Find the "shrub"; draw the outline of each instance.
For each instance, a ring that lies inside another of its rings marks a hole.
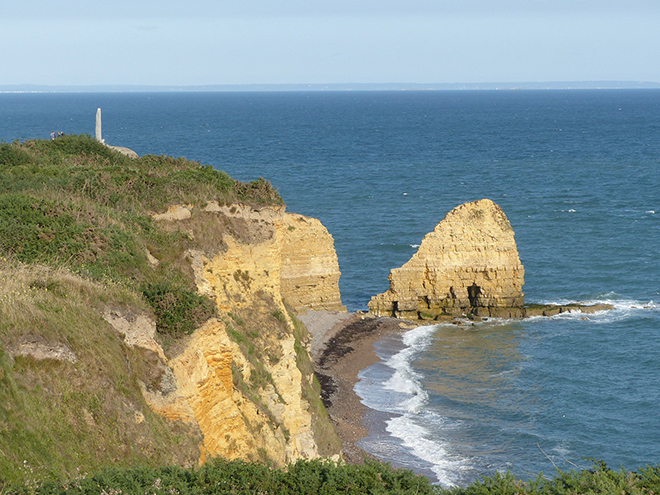
[[[162,281],[144,286],[142,292],[145,298],[153,309],[157,320],[157,330],[172,337],[176,337],[191,333],[208,319],[215,315],[215,305],[211,300],[188,289],[174,287],[167,282]]]
[[[0,146],[0,166],[5,167],[14,167],[26,164],[30,162],[30,155],[18,146],[2,143]]]

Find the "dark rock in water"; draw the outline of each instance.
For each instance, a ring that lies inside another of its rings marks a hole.
[[[580,303],[573,303],[565,305],[543,304],[532,304],[524,306],[524,317],[544,316],[548,317],[564,313],[577,312],[587,314],[592,314],[601,311],[612,310],[615,308],[610,304],[596,304],[588,305]]]

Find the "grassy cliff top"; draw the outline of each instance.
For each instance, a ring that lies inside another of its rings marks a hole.
[[[159,211],[172,204],[188,204],[205,205],[207,201],[214,200],[222,204],[237,202],[255,205],[283,205],[282,199],[268,181],[261,179],[248,183],[237,181],[210,166],[182,158],[148,155],[135,159],[127,157],[86,135],[70,135],[51,140],[35,140],[0,144],[0,194],[29,191],[35,194],[61,195],[65,198],[75,198],[114,208],[131,209],[138,211]]]
[[[172,301],[193,313],[204,305],[200,318],[208,316],[210,305],[196,294],[192,272],[184,256],[188,249],[221,250],[223,225],[204,213],[202,207],[212,200],[220,204],[241,203],[257,206],[283,205],[282,199],[269,182],[263,179],[248,183],[242,183],[211,167],[181,158],[148,155],[133,160],[87,136],[70,135],[48,141],[38,140],[0,144],[0,257],[30,265],[36,264],[67,269],[90,280],[118,283],[142,294],[157,314],[170,309]],[[154,221],[151,215],[164,211],[173,203],[197,206],[191,221],[168,227]],[[168,314],[159,319],[164,324],[169,320],[170,330],[179,331],[181,325],[189,325],[182,316]]]

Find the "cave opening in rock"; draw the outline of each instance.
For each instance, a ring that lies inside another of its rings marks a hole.
[[[479,301],[479,297],[481,294],[481,288],[474,283],[472,285],[467,288],[468,292],[468,296],[470,303],[470,307],[474,307],[478,306]]]

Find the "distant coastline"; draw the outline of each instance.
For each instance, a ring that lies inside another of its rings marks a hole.
[[[354,83],[319,84],[227,84],[205,85],[118,85],[36,85],[32,84],[12,85],[0,85],[0,93],[97,93],[116,92],[120,93],[131,92],[288,92],[321,91],[433,91],[498,90],[569,90],[660,89],[660,82],[630,81],[558,81],[556,82],[495,82],[473,83]]]

